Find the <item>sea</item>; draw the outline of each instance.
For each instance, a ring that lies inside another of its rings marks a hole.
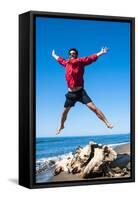
[[[61,136],[51,137],[44,137],[36,138],[36,182],[40,183],[49,181],[52,176],[53,176],[52,171],[51,169],[54,168],[55,163],[63,158],[70,155],[74,153],[76,149],[80,146],[82,147],[86,146],[89,142],[95,142],[99,144],[103,144],[109,145],[113,148],[119,145],[127,143],[130,143],[130,133],[125,133],[127,134],[116,134],[110,135],[112,134],[85,136],[69,136],[65,137]]]

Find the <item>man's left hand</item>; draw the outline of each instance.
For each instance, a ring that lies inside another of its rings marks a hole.
[[[103,47],[101,50],[101,54],[106,54],[108,50],[108,48],[107,47]]]

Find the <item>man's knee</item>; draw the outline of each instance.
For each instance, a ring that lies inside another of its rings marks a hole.
[[[69,112],[70,108],[71,107],[65,107],[63,113],[63,114],[67,114]]]
[[[92,110],[95,112],[99,111],[98,110],[96,106],[92,103],[88,103],[87,106]]]

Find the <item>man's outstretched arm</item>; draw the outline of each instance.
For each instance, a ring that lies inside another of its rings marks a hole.
[[[109,49],[105,47],[101,49],[98,53],[94,54],[91,55],[86,57],[80,58],[80,60],[84,65],[88,65],[91,64],[91,63],[96,61],[98,57],[100,57],[102,55],[106,54],[108,50]]]
[[[96,54],[97,56],[98,57],[107,53],[108,49],[107,47],[103,47],[100,52],[99,52]]]
[[[66,60],[56,54],[55,50],[52,51],[52,55],[61,65],[65,66],[66,64]]]

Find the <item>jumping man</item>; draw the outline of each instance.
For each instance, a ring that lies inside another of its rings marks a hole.
[[[56,56],[55,50],[52,51],[52,55],[59,63],[65,67],[66,73],[66,79],[68,87],[68,91],[66,95],[66,100],[64,105],[64,109],[61,118],[61,120],[59,128],[57,129],[57,133],[58,135],[63,128],[64,130],[64,124],[67,118],[68,113],[72,106],[73,107],[74,106],[77,101],[78,101],[84,104],[91,110],[105,123],[108,128],[113,128],[113,126],[109,123],[104,115],[101,110],[97,108],[91,99],[86,92],[84,88],[84,82],[83,78],[84,72],[84,67],[87,65],[91,64],[91,63],[96,61],[98,57],[107,53],[108,49],[105,47],[106,48],[102,48],[100,52],[97,53],[86,57],[78,58],[78,53],[77,49],[73,48],[69,50],[69,59],[67,60],[57,55]]]

